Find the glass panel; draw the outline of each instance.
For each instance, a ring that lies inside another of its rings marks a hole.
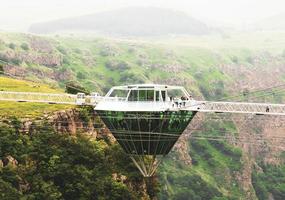
[[[160,99],[160,92],[158,91],[156,91],[156,101],[159,101]]]
[[[131,90],[128,100],[131,101],[138,101],[138,91],[136,90]]]
[[[167,112],[125,112],[103,111],[97,111],[97,112],[106,125],[123,148],[127,154],[136,154],[141,155],[145,154],[150,155],[164,155],[169,152],[176,141],[182,133],[196,113],[189,111]],[[140,115],[140,118],[136,117]]]
[[[139,101],[146,101],[146,99],[147,95],[146,90],[139,90]]]
[[[147,101],[154,101],[154,91],[152,90],[147,90]]]
[[[182,98],[180,97],[184,96],[184,94],[182,90],[178,89],[171,89],[173,90],[168,90],[168,96],[174,98]]]
[[[165,101],[166,96],[166,92],[165,91],[161,91],[162,96],[162,100]]]
[[[126,98],[129,91],[127,90],[114,90],[110,95],[110,97],[125,97]]]

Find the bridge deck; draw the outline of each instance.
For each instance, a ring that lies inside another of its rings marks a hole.
[[[126,110],[130,109],[132,104],[134,104],[136,110],[138,106],[142,108],[137,111],[142,111],[146,109],[151,109],[162,106],[160,110],[186,110],[202,112],[225,113],[255,114],[260,115],[285,115],[285,104],[258,103],[232,102],[221,102],[201,101],[189,100],[191,101],[181,102],[179,106],[171,102],[162,102],[160,105],[156,102],[132,102],[124,101],[124,106],[120,105],[120,109]],[[78,95],[66,94],[54,94],[46,93],[24,92],[16,92],[0,91],[0,101],[32,102],[58,104],[85,105],[92,105],[96,107],[96,104],[101,101],[107,103],[109,108],[111,103],[122,102],[116,99],[118,98],[112,98],[112,100],[100,97],[96,97],[86,96],[81,99],[76,96]]]
[[[185,107],[187,108],[180,108],[182,109],[195,111],[202,112],[226,113],[237,113],[244,114],[275,115],[285,115],[285,104],[281,104],[261,103],[256,103],[234,102],[220,102],[200,101],[196,101],[195,104],[189,105]]]
[[[75,105],[77,100],[77,96],[76,95],[64,94],[55,94],[45,93],[25,92],[11,92],[1,91],[0,94],[0,100],[4,101],[8,101],[27,102],[35,102],[42,103],[61,104],[70,104]]]

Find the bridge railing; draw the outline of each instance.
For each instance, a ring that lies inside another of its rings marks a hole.
[[[195,110],[201,112],[215,112],[220,113],[218,112],[231,113],[247,113],[258,114],[279,115],[285,115],[285,104],[280,104],[260,103],[252,103],[232,102],[216,102],[200,101],[196,101],[195,104],[190,105],[185,109],[190,110]]]
[[[55,94],[45,93],[25,92],[13,92],[1,91],[0,94],[0,100],[7,101],[27,102],[33,102],[46,103],[65,104],[77,104],[77,99],[76,95],[66,94]]]

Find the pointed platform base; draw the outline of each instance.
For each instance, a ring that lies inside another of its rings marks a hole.
[[[161,155],[157,156],[159,155],[130,155],[130,157],[136,166],[144,177],[152,177],[154,174],[159,165],[162,161],[165,156]]]

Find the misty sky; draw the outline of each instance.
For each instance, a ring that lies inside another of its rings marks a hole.
[[[241,26],[244,24],[248,24],[261,19],[278,14],[285,11],[285,0],[0,0],[0,6],[1,10],[0,15],[0,30],[20,31],[24,31],[28,29],[29,25],[35,22],[47,21],[48,20],[81,15],[97,12],[111,10],[123,7],[138,6],[150,6],[161,7],[185,12],[185,13],[209,23],[210,22],[216,23],[215,25],[234,25]]]

